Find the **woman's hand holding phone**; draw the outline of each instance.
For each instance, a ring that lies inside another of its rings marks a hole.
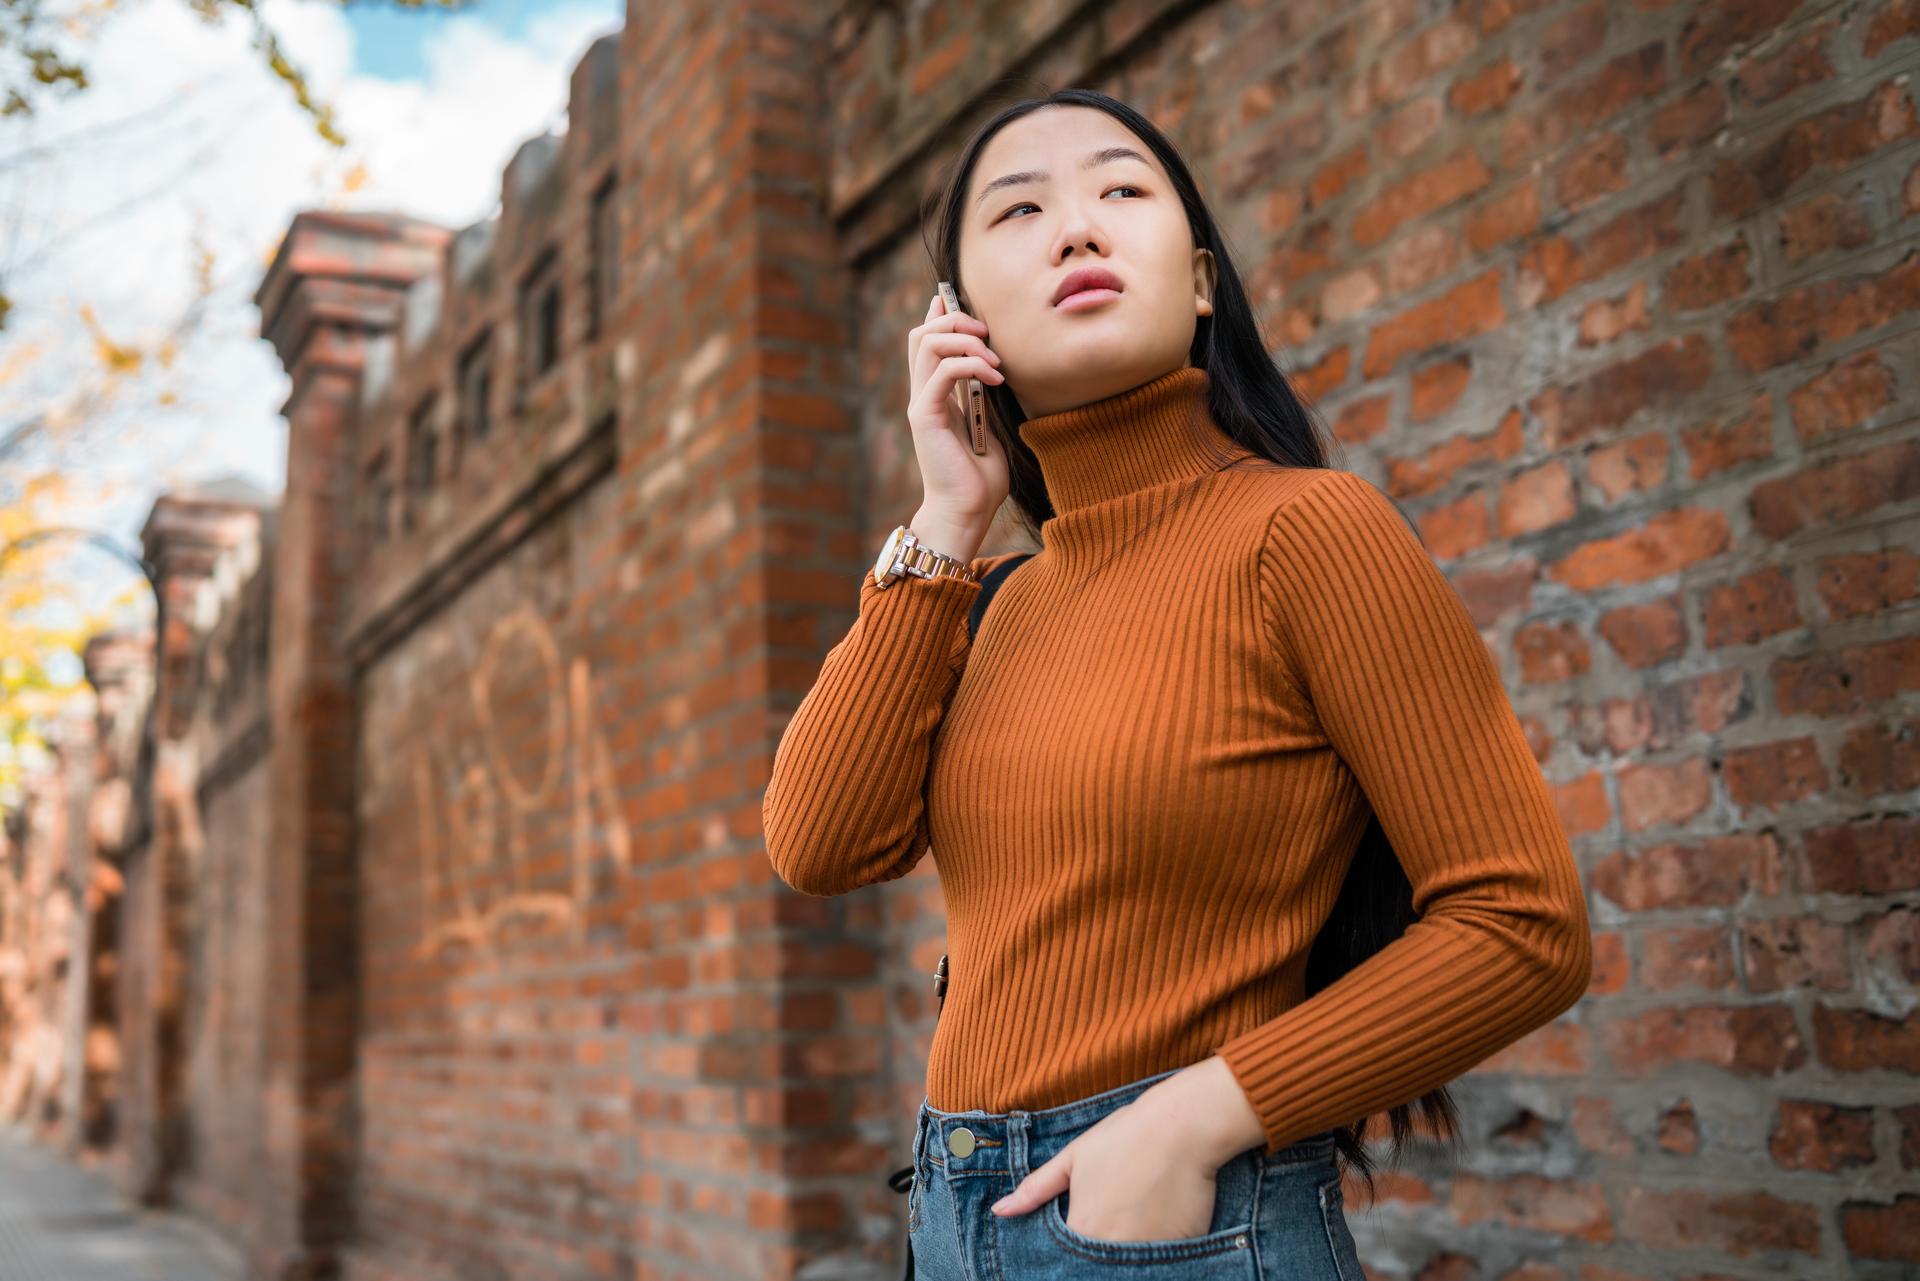
[[[911,527],[936,552],[970,560],[1009,491],[1009,469],[1004,447],[988,432],[985,454],[974,454],[964,401],[964,380],[975,377],[988,384],[1004,383],[999,357],[985,344],[986,325],[963,312],[949,312],[936,292],[923,324],[911,330],[908,337],[910,396],[908,418],[923,484],[923,501]]]

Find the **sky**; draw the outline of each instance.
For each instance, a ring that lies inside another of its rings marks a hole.
[[[287,374],[259,331],[252,293],[295,212],[318,207],[399,211],[460,228],[495,212],[502,170],[522,140],[564,127],[569,74],[594,39],[621,26],[625,0],[475,0],[458,13],[404,10],[380,0],[263,0],[259,12],[349,141],[343,150],[326,143],[257,50],[244,12],[207,22],[187,0],[123,0],[110,8],[87,0],[48,0],[55,13],[91,12],[62,47],[86,67],[90,87],[61,100],[42,100],[33,116],[0,118],[0,268],[12,307],[0,336],[0,502],[13,502],[20,470],[60,453],[72,477],[67,495],[42,514],[42,521],[101,531],[133,551],[154,498],[166,488],[236,473],[273,494],[284,485]],[[77,543],[61,566],[89,605],[127,587],[131,568]],[[119,347],[155,348],[186,315],[198,317],[167,365],[146,361],[133,376],[107,380],[101,354]],[[211,291],[195,306],[199,280]]]

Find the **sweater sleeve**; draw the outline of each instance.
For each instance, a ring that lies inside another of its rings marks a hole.
[[[954,577],[905,577],[882,590],[869,567],[859,589],[858,613],[847,634],[828,651],[818,676],[782,733],[761,805],[767,852],[778,877],[795,889],[817,896],[836,895],[908,874],[928,849],[924,788],[932,743],[972,651],[966,619],[983,585]],[[973,559],[969,565],[977,577],[1018,552]]]
[[[1417,920],[1379,951],[1298,1005],[1218,1046],[1266,1131],[1269,1153],[1323,1130],[1413,1101],[1570,1008],[1587,989],[1591,964],[1591,933],[1578,869],[1546,784],[1484,642],[1462,601],[1391,501],[1375,485],[1352,473],[1330,471],[1276,511],[1269,522],[1259,568],[1272,645],[1296,673],[1329,742],[1363,791],[1410,882]]]

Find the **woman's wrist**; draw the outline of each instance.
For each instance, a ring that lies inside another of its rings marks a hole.
[[[1265,1128],[1225,1059],[1216,1054],[1161,1081],[1143,1093],[1137,1101],[1154,1109],[1164,1108],[1169,1121],[1189,1135],[1200,1156],[1215,1168],[1255,1145],[1266,1146]]]
[[[966,564],[976,557],[988,530],[984,526],[922,507],[907,523],[922,546]]]

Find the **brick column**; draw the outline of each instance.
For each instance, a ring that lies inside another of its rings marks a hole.
[[[156,501],[141,534],[143,554],[158,572],[153,696],[148,731],[153,745],[147,801],[149,827],[127,856],[122,980],[118,1005],[126,1072],[122,1087],[120,1180],[124,1191],[146,1204],[163,1204],[183,1156],[186,968],[192,940],[191,845],[199,831],[193,762],[178,750],[195,698],[199,634],[193,602],[220,554],[258,518],[251,505],[164,495]]]
[[[287,476],[274,567],[268,705],[271,732],[268,990],[275,994],[268,1033],[267,1132],[253,1275],[292,1281],[328,1275],[351,1230],[348,1192],[355,1151],[353,1096],[359,968],[358,886],[353,839],[356,721],[354,678],[339,641],[351,564],[351,445],[362,374],[370,342],[397,326],[407,286],[437,267],[446,234],[441,229],[400,217],[306,212],[296,217],[256,295],[264,336],[275,345],[293,381],[283,412],[289,426]]]

